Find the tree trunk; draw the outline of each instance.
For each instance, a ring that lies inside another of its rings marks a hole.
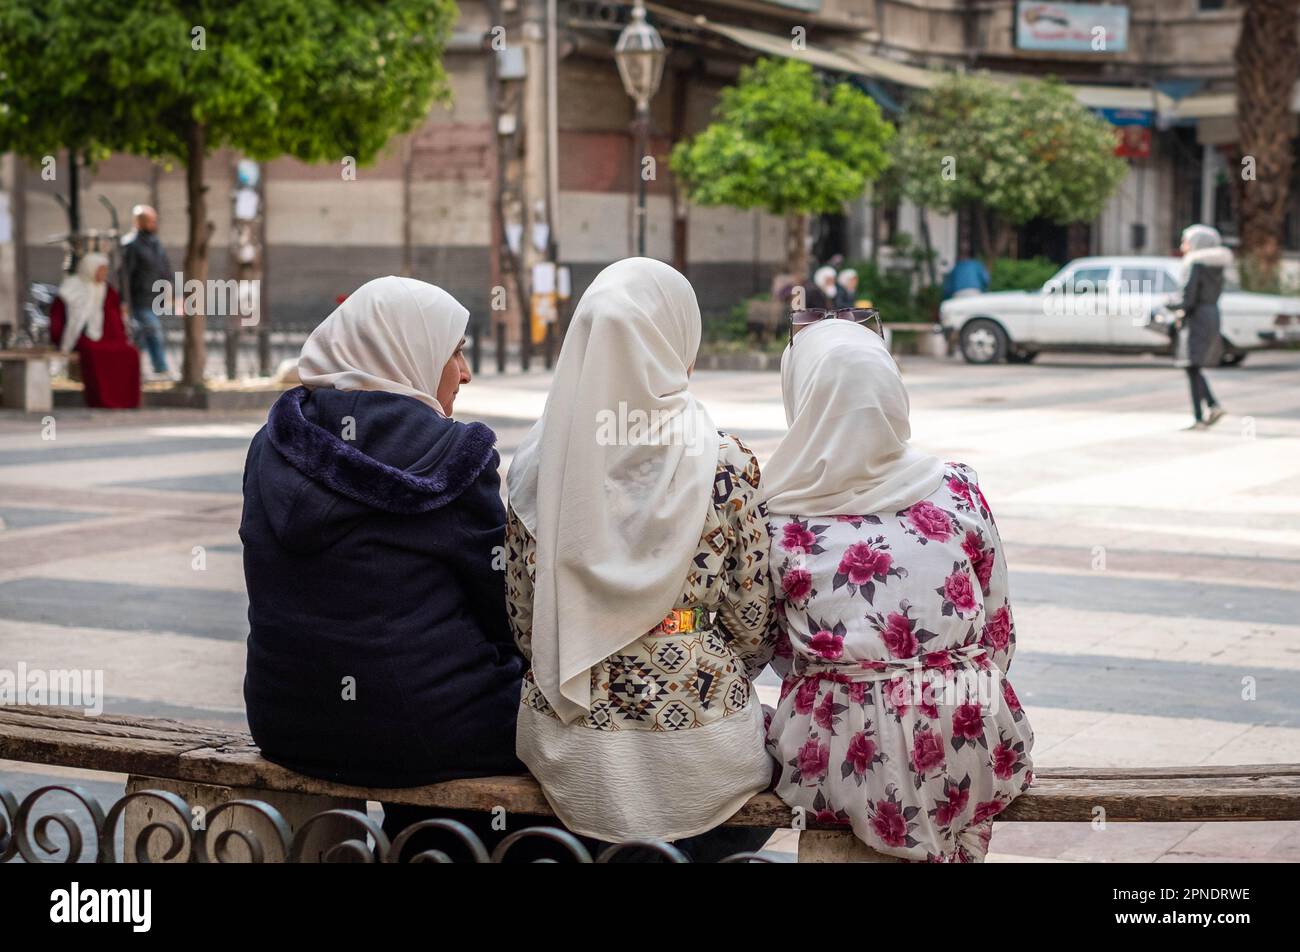
[[[808,215],[802,212],[787,212],[786,217],[786,272],[797,276],[801,283],[809,278],[807,243]]]
[[[203,386],[206,361],[205,331],[209,240],[212,228],[208,218],[204,180],[204,169],[206,149],[206,131],[202,123],[192,120],[187,129],[187,186],[189,229],[184,268],[185,285],[199,289],[197,294],[186,294],[184,288],[175,289],[177,294],[184,296],[184,349],[181,382],[183,386],[199,388]]]
[[[918,227],[922,242],[922,247],[925,254],[925,266],[929,284],[933,286],[938,283],[934,250],[928,223],[928,209],[922,205],[917,205]]]
[[[1010,222],[993,210],[981,204],[971,207],[971,218],[975,229],[978,246],[978,255],[991,273],[996,259],[1007,254],[1016,233]]]
[[[78,151],[74,148],[68,148],[67,153],[69,172],[69,203],[67,213],[69,225],[69,253],[67,259],[67,274],[75,274],[79,259],[90,249],[82,242],[80,206],[80,172]]]
[[[994,257],[993,250],[993,241],[990,226],[991,212],[981,204],[971,208],[971,217],[975,232],[976,243],[978,248],[978,255],[984,262],[987,268],[991,271]]]
[[[1016,232],[1011,224],[995,214],[994,219],[992,253],[987,263],[988,269],[992,271],[993,263],[997,258],[1007,256]]]
[[[1280,256],[1282,235],[1294,156],[1291,149],[1295,120],[1291,107],[1292,93],[1300,73],[1300,44],[1297,37],[1297,18],[1300,13],[1300,0],[1248,0],[1243,13],[1241,29],[1235,52],[1238,136],[1241,155],[1254,159],[1254,177],[1241,180],[1240,225],[1241,248],[1245,273],[1257,282],[1268,286],[1275,281]]]

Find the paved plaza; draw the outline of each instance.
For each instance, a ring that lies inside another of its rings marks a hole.
[[[1035,725],[1037,766],[1134,766],[1300,762],[1300,353],[1253,354],[1244,366],[1206,374],[1230,416],[1209,432],[1185,432],[1190,416],[1184,376],[1157,358],[1045,356],[1032,366],[969,367],[959,362],[903,359],[919,447],[975,466],[1006,543],[1020,646],[1010,676]],[[216,415],[183,411],[100,412],[57,411],[52,435],[39,415],[0,414],[0,667],[103,669],[107,712],[174,717],[245,727],[242,697],[246,611],[238,530],[243,455],[265,414]],[[1007,824],[997,827],[991,860],[1300,860],[1300,823],[1164,824]],[[777,373],[699,372],[694,384],[720,426],[741,435],[764,461],[784,430]],[[456,416],[490,424],[498,434],[503,467],[543,405],[550,377],[538,373],[482,376],[460,393]],[[20,794],[59,772],[0,762],[0,782]],[[110,798],[125,778],[97,774],[92,790]],[[759,688],[773,702],[778,681],[768,672]],[[785,833],[773,845],[789,853],[794,834]]]

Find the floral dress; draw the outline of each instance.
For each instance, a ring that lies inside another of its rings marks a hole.
[[[772,764],[764,743],[763,711],[750,682],[772,658],[777,634],[771,625],[772,585],[767,563],[769,549],[765,509],[758,500],[759,468],[753,453],[737,439],[723,434],[710,503],[694,559],[675,609],[702,609],[693,631],[651,631],[591,669],[591,712],[567,725],[561,723],[535,682],[531,666],[524,676],[517,734],[519,756],[538,779],[556,814],[572,831],[609,841],[645,836],[671,840],[697,835],[718,825],[771,782]],[[536,542],[511,507],[506,518],[507,615],[521,649],[530,662]]]
[[[782,766],[777,792],[785,802],[822,821],[848,825],[869,848],[902,859],[941,862],[982,861],[987,851],[993,818],[1032,783],[1032,730],[1006,675],[1015,646],[1015,630],[1008,597],[1006,564],[998,532],[972,469],[949,462],[940,488],[905,510],[853,516],[771,516],[771,562],[776,573],[777,607],[773,625],[781,632],[774,665],[784,676],[781,702],[769,728],[768,745]]]

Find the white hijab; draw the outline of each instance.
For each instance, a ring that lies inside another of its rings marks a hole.
[[[395,392],[410,396],[447,415],[435,397],[442,372],[465,334],[469,312],[445,291],[433,285],[407,277],[388,276],[371,280],[355,291],[314,330],[303,345],[298,366],[300,380],[306,387]]]
[[[910,447],[909,401],[898,368],[880,337],[865,327],[849,321],[828,319],[801,330],[782,357],[782,384],[785,413],[789,429],[763,470],[763,494],[770,512],[809,516],[860,515],[901,510],[930,494],[941,484],[945,466],[937,459]]]
[[[90,253],[81,258],[74,273],[64,278],[59,287],[58,294],[64,303],[66,317],[60,348],[65,353],[72,352],[83,332],[90,341],[98,341],[102,338],[104,318],[104,305],[108,283],[95,281],[95,275],[99,268],[108,264],[108,257],[99,253]]]
[[[833,299],[836,287],[836,273],[835,269],[829,266],[823,266],[814,273],[814,284],[828,296],[828,299]],[[833,300],[829,300],[828,306],[833,306]]]
[[[688,368],[695,360],[701,336],[699,305],[687,279],[668,265],[648,258],[629,258],[605,268],[582,296],[563,344],[544,414],[523,440],[506,477],[511,506],[535,538],[537,548],[532,640],[533,670],[538,686],[562,721],[569,723],[591,709],[590,668],[647,633],[675,607],[697,548],[711,496],[720,439],[707,412],[688,391]]]
[[[1181,258],[1181,275],[1182,283],[1185,287],[1190,278],[1192,266],[1199,263],[1211,267],[1227,268],[1232,264],[1233,256],[1231,250],[1223,245],[1220,233],[1213,227],[1201,224],[1194,224],[1182,231],[1181,240],[1187,243],[1189,249]]]

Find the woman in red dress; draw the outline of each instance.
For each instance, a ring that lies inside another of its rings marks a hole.
[[[140,405],[140,361],[138,352],[128,341],[122,321],[120,298],[117,293],[107,282],[108,260],[103,254],[91,253],[81,259],[75,273],[64,279],[50,313],[51,337],[65,355],[75,349],[79,354],[85,402],[88,407],[116,409],[134,409]]]

